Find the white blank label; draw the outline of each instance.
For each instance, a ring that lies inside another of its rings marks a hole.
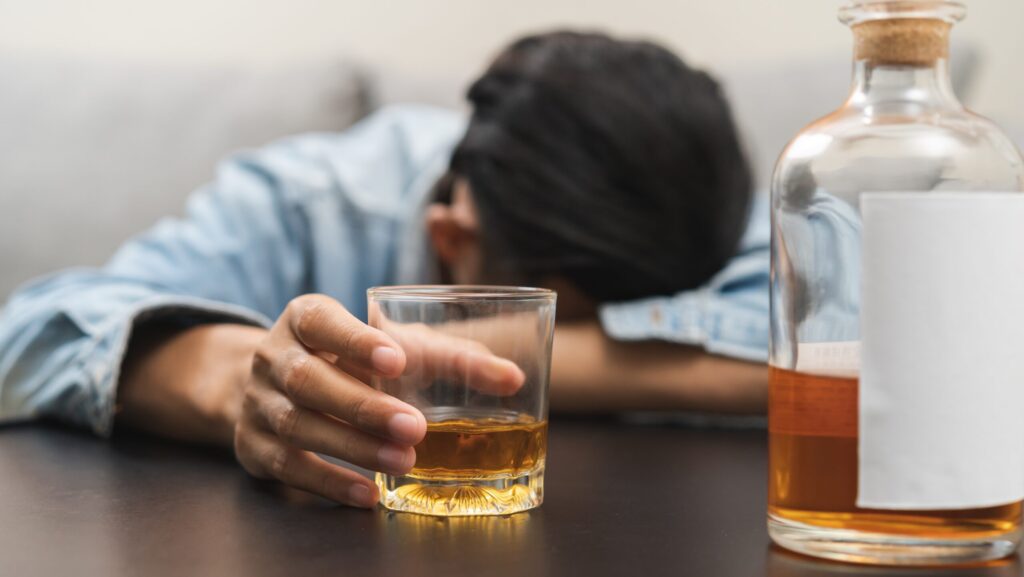
[[[863,222],[861,317],[862,361],[859,394],[859,506],[888,509],[961,509],[999,505],[1024,499],[1024,193],[864,193],[860,199]]]

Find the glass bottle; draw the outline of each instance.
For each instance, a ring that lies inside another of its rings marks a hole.
[[[809,555],[854,562],[896,564],[951,564],[1004,557],[1015,550],[1021,538],[1021,501],[983,507],[922,510],[858,507],[859,391],[861,374],[862,196],[867,193],[1015,192],[1024,190],[1024,166],[1016,146],[993,124],[965,109],[952,90],[948,67],[949,31],[966,13],[961,3],[934,1],[861,1],[841,8],[840,20],[851,27],[855,38],[853,82],[848,99],[838,110],[806,127],[790,143],[779,158],[772,180],[772,305],[769,405],[769,481],[768,530],[778,545]]]

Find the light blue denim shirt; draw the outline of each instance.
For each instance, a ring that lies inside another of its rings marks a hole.
[[[330,295],[365,320],[368,286],[427,282],[432,274],[422,215],[433,183],[447,168],[451,151],[464,131],[465,119],[455,112],[417,106],[387,107],[341,134],[312,134],[287,139],[255,151],[238,154],[220,165],[215,180],[192,195],[183,219],[166,219],[124,245],[102,269],[70,269],[34,281],[18,290],[0,314],[0,423],[49,416],[89,427],[102,436],[112,429],[119,370],[133,327],[158,316],[171,315],[183,322],[236,322],[269,326],[293,297],[314,291]],[[677,295],[603,306],[599,314],[605,331],[613,338],[629,340],[655,338],[705,347],[707,351],[760,362],[767,358],[768,318],[768,203],[758,198],[740,253],[702,289]]]

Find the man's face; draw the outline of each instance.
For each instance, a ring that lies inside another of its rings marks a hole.
[[[426,227],[435,252],[451,283],[464,285],[483,284],[495,284],[496,280],[485,274],[484,258],[479,215],[468,182],[459,176],[454,182],[450,204],[437,203],[431,204],[426,213]],[[558,315],[560,319],[574,319],[594,316],[596,312],[596,303],[577,289],[563,277],[556,276],[543,279],[538,285],[544,288],[551,288],[558,292]],[[530,284],[522,279],[501,279],[500,284]]]
[[[469,190],[468,182],[460,177],[455,180],[450,204],[433,203],[426,212],[426,227],[435,252],[453,284],[485,284],[483,272],[483,259],[479,237],[480,231],[478,213]]]

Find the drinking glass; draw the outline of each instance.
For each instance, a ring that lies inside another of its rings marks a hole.
[[[376,474],[382,505],[391,510],[444,516],[509,514],[537,507],[542,503],[547,439],[548,388],[556,299],[554,291],[535,288],[475,286],[393,286],[368,289],[369,324],[393,337],[407,354],[406,370],[397,378],[372,378],[373,387],[417,407],[427,419],[427,434],[416,447],[416,464],[407,475]]]

